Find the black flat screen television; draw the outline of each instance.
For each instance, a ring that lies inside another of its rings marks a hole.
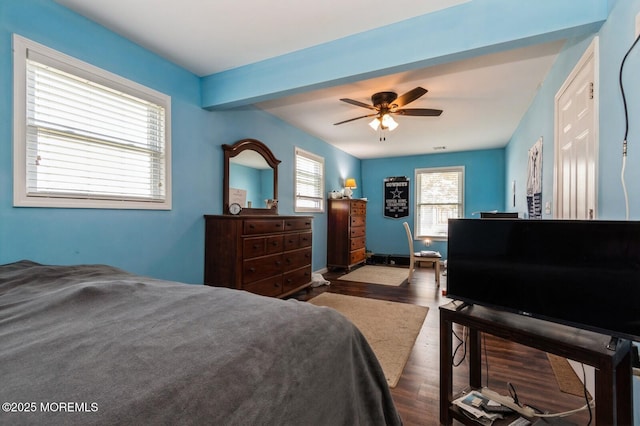
[[[447,297],[469,303],[488,306],[621,338],[640,341],[640,221],[527,220],[511,219],[455,219],[449,221],[447,265]]]

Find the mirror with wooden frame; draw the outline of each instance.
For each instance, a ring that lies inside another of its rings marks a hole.
[[[231,145],[223,144],[222,148],[224,152],[223,208],[223,214],[258,215],[274,215],[278,213],[277,203],[278,199],[277,189],[278,185],[278,165],[281,161],[277,159],[265,144],[255,139],[243,139]],[[234,204],[240,204],[239,209]]]

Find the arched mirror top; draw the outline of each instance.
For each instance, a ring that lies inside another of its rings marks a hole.
[[[278,165],[281,161],[276,158],[268,147],[263,143],[255,139],[243,139],[231,145],[223,144],[222,147],[225,152],[225,158],[233,158],[245,151],[253,151],[261,155],[272,169],[276,169]]]
[[[222,148],[224,153],[223,214],[238,214],[229,210],[230,206],[235,203],[240,204],[241,209],[239,214],[245,215],[252,214],[264,215],[271,214],[277,214],[277,190],[278,184],[277,175],[278,165],[281,161],[277,159],[265,144],[255,139],[243,139],[231,145],[223,144]]]

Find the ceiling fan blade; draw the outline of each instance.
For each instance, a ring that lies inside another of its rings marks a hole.
[[[402,109],[397,110],[393,113],[402,115],[411,116],[440,116],[443,111],[438,109],[434,109],[412,108]]]
[[[334,125],[338,125],[346,123],[360,119],[368,117],[372,117],[377,115],[379,114],[368,114],[370,115],[366,115],[354,118],[339,122],[335,123],[334,124]]]
[[[413,89],[397,98],[393,103],[399,107],[401,107],[409,103],[414,101],[424,95],[428,90],[421,87],[417,87]]]
[[[373,110],[378,110],[374,106],[358,101],[352,99],[344,98],[339,99],[342,101],[353,105],[362,107]]]

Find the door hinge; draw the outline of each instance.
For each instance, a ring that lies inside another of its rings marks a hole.
[[[589,99],[594,99],[594,84],[595,83],[591,82],[589,84]]]

